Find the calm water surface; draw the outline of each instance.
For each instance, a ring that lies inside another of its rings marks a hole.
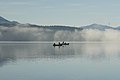
[[[53,48],[52,43],[38,43],[33,44],[0,44],[0,80],[120,80],[120,43],[72,43],[68,46],[60,47],[61,48],[57,47]]]

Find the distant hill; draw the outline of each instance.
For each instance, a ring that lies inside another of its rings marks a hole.
[[[82,30],[82,28],[75,27],[67,26],[61,26],[57,25],[51,26],[41,26],[30,24],[30,27],[35,27],[47,29],[56,30],[64,30],[73,31],[78,30]]]
[[[119,30],[120,30],[120,26],[119,26],[117,27],[115,28]]]
[[[43,26],[32,24],[27,24],[29,23],[25,24],[22,24],[16,21],[10,21],[0,16],[0,26],[11,27],[17,26],[22,27],[34,27],[47,29],[56,30],[63,30],[74,31],[75,29],[80,30],[82,30],[82,28],[73,27],[69,26],[61,26],[57,25],[51,26]]]
[[[70,26],[62,26],[58,25],[48,26],[37,25],[28,23],[29,24],[22,24],[16,21],[10,21],[0,16],[0,26],[11,27],[17,26],[22,27],[34,27],[46,29],[55,30],[64,30],[73,31],[77,30],[90,29],[97,29],[103,31],[107,29],[109,29],[120,30],[120,26],[116,28],[114,28],[110,26],[98,24],[93,24],[85,26],[80,27]]]
[[[20,24],[16,21],[10,21],[0,16],[0,26],[6,26],[8,27],[17,26],[15,25]]]
[[[104,30],[109,29],[116,29],[114,28],[106,25],[96,24],[92,24],[87,26],[83,26],[80,28],[87,29],[96,29],[104,31]]]

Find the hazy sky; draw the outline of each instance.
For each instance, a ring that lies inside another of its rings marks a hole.
[[[0,0],[0,15],[10,20],[14,20],[18,21],[22,23],[30,23],[48,25],[72,25],[77,26],[86,25],[94,23],[103,24],[109,24],[109,22],[111,26],[120,26],[120,0]]]

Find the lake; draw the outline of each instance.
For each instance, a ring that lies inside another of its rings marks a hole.
[[[94,43],[84,42],[82,43],[70,43],[70,45],[66,46],[58,47],[54,47],[53,48],[52,43],[1,43],[0,46],[0,80],[120,80],[120,75],[119,77],[120,71],[120,43],[100,43],[98,42]]]

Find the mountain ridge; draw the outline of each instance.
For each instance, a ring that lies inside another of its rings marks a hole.
[[[1,16],[0,17],[0,26],[11,27],[17,26],[24,27],[34,27],[47,29],[58,30],[64,30],[75,31],[75,29],[79,30],[88,29],[97,29],[103,31],[107,29],[109,29],[120,30],[120,26],[115,28],[107,25],[97,24],[96,23],[84,26],[79,27],[71,26],[63,26],[59,25],[47,26],[41,26],[43,25],[39,26],[41,25],[32,24],[26,23],[28,24],[22,24],[16,21],[10,21]]]
[[[21,24],[19,22],[15,21],[10,21],[1,16],[0,17],[0,26],[5,26],[9,27],[16,26],[17,24]]]
[[[109,29],[117,29],[112,27],[111,26],[99,24],[93,23],[95,24],[91,24],[86,26],[82,26],[82,28],[87,29],[96,29],[104,31],[104,30]]]

